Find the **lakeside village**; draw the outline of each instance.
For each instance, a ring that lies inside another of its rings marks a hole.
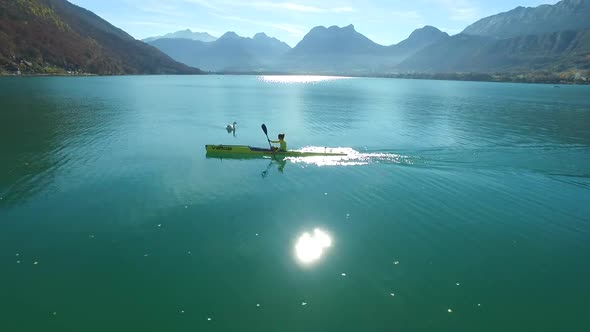
[[[39,64],[20,57],[13,56],[12,55],[8,61],[4,61],[0,60],[0,76],[69,76],[67,75],[76,76],[96,76],[95,74],[87,73],[78,69],[73,66],[65,66],[65,68],[53,66],[47,63]]]

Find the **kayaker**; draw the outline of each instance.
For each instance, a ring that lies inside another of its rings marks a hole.
[[[284,133],[280,133],[278,136],[278,140],[276,141],[269,141],[272,143],[279,143],[280,145],[280,147],[278,148],[274,147],[272,148],[276,151],[277,150],[285,152],[287,151],[287,143],[284,138],[285,138],[285,134]]]

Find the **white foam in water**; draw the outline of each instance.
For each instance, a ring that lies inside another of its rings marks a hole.
[[[324,153],[341,153],[346,155],[338,156],[317,156],[295,157],[288,157],[284,159],[297,163],[313,164],[319,166],[360,166],[378,162],[411,165],[412,163],[411,159],[407,156],[390,153],[362,153],[348,147],[341,147],[331,148],[323,147],[309,146],[295,151],[305,152]]]

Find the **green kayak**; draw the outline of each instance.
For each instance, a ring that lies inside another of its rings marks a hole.
[[[298,151],[294,150],[284,151],[276,151],[274,152],[267,148],[262,148],[240,145],[205,145],[206,149],[207,155],[216,156],[229,156],[233,155],[240,156],[269,156],[292,157],[330,156],[345,156],[348,155],[344,153],[332,152],[330,148],[325,148],[325,151]]]

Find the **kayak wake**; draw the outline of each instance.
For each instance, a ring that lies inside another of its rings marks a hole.
[[[390,164],[413,165],[412,157],[393,153],[384,153],[374,152],[366,153],[360,152],[349,147],[339,147],[335,148],[330,148],[330,152],[343,154],[338,156],[317,156],[299,157],[295,156],[287,157],[285,159],[295,163],[313,164],[319,166],[357,166],[368,165],[374,163],[385,163]],[[309,146],[298,150],[296,150],[305,153],[312,153],[324,151],[325,147],[319,147]]]

